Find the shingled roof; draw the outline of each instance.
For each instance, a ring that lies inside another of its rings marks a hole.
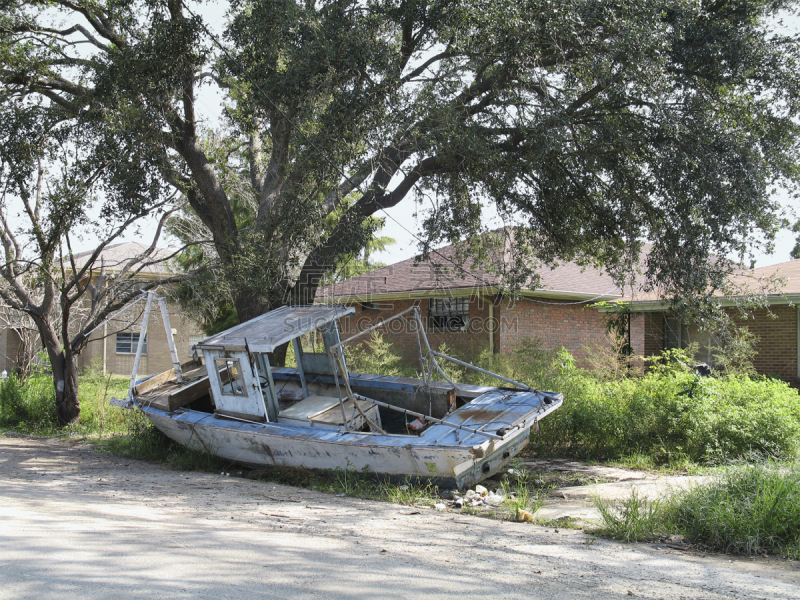
[[[752,294],[765,297],[768,303],[775,304],[785,304],[791,302],[797,302],[800,297],[800,258],[767,266],[751,269],[740,269],[731,274],[729,280],[735,290],[734,295],[742,297],[748,294]],[[645,311],[662,309],[666,298],[657,290],[647,292],[640,292],[634,295],[628,295],[619,301],[624,302],[630,302],[639,310]],[[712,296],[724,301],[726,297],[724,290],[715,290]]]
[[[758,268],[747,271],[740,272],[737,277],[740,282],[750,280],[754,286],[759,285],[755,283],[762,281],[766,278],[774,277],[781,278],[784,283],[775,294],[786,295],[800,295],[800,259],[796,259],[772,265]]]
[[[451,295],[470,295],[474,293],[496,293],[504,288],[501,275],[490,272],[468,261],[461,269],[453,264],[455,253],[453,246],[447,246],[436,251],[431,261],[419,261],[414,257],[320,289],[317,294],[318,300],[325,302],[344,302]],[[552,269],[546,267],[539,270],[540,284],[536,289],[522,290],[522,294],[555,298],[613,300],[621,297],[623,293],[608,274],[590,267],[584,267],[572,262],[565,262]]]

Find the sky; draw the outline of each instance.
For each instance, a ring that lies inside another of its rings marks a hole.
[[[373,253],[373,260],[390,264],[415,256],[418,252],[418,240],[425,207],[416,204],[411,194],[396,206],[376,216],[383,216],[386,224],[379,234],[393,238],[398,242],[381,252]],[[789,254],[795,243],[795,235],[789,229],[779,232],[772,255],[762,251],[754,252],[755,265],[760,267],[790,260]],[[191,4],[193,10],[201,14],[208,25],[215,35],[221,35],[225,21],[225,16],[220,3],[209,2],[198,4]],[[208,116],[208,122],[212,124],[221,115],[222,97],[215,88],[205,87],[197,100],[201,107],[201,111]],[[774,198],[780,202],[786,212],[786,217],[791,224],[798,219],[794,214],[794,203],[790,201],[785,193],[778,191]],[[491,209],[485,209],[486,225],[490,228],[501,227],[502,223]],[[783,27],[788,30],[800,31],[800,19],[793,17],[784,20]],[[133,234],[126,237],[126,241],[139,241],[139,235]]]

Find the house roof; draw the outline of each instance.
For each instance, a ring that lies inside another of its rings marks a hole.
[[[796,303],[800,297],[800,259],[796,259],[758,268],[737,270],[730,276],[729,280],[736,290],[735,296],[728,298],[723,290],[716,290],[712,296],[723,300],[743,297],[747,294],[757,294],[765,297],[769,304],[786,304],[790,302]],[[630,302],[640,310],[658,310],[664,308],[664,297],[657,290],[619,299],[623,302]]]
[[[765,278],[774,277],[781,278],[783,284],[780,288],[779,294],[790,294],[788,295],[800,294],[800,259],[792,260],[746,271],[737,274],[737,278],[744,283],[750,280],[754,286],[759,284],[755,282],[763,281]]]
[[[149,275],[156,275],[160,276],[167,275],[173,272],[166,260],[172,255],[171,251],[161,248],[155,248],[149,258],[142,255],[149,249],[148,245],[132,242],[125,242],[107,246],[101,251],[95,262],[96,268],[102,266],[107,271],[120,271],[132,260],[134,268],[138,268],[142,263],[150,263],[138,273],[144,276]],[[75,263],[81,268],[92,255],[94,250],[74,254]]]
[[[468,260],[461,269],[454,265],[455,247],[447,246],[436,251],[432,261],[418,261],[412,258],[321,288],[316,297],[323,302],[344,302],[423,297],[470,295],[474,293],[497,293],[504,287],[501,275],[487,270]],[[540,283],[536,289],[523,290],[521,294],[556,298],[579,299],[617,299],[624,294],[607,273],[591,267],[583,267],[573,262],[564,262],[553,268],[539,269]]]

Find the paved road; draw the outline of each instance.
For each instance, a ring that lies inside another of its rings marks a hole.
[[[527,599],[618,598],[704,599],[743,598],[800,599],[800,571],[797,564],[777,559],[749,559],[694,555],[651,545],[625,545],[592,538],[578,531],[566,531],[320,494],[302,489],[217,475],[177,472],[148,464],[102,455],[75,444],[21,437],[0,437],[0,599],[228,598],[357,599],[522,598]]]

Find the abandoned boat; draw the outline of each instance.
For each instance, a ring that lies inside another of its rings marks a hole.
[[[311,306],[282,307],[204,340],[195,346],[195,359],[181,366],[168,329],[167,333],[175,368],[137,384],[134,371],[128,402],[138,407],[161,432],[180,444],[254,467],[276,466],[315,469],[352,469],[395,478],[404,476],[426,478],[463,488],[494,474],[527,445],[532,428],[538,432],[538,422],[563,404],[562,394],[538,391],[430,349],[417,306],[342,341],[336,320],[355,312],[350,306]],[[397,318],[405,318],[419,336],[421,380],[348,372],[343,345]],[[437,361],[445,359],[496,377],[510,388],[458,384],[450,380]],[[269,365],[268,354],[289,341],[293,345],[297,368],[276,368]],[[145,338],[147,323],[145,319],[140,340]]]

